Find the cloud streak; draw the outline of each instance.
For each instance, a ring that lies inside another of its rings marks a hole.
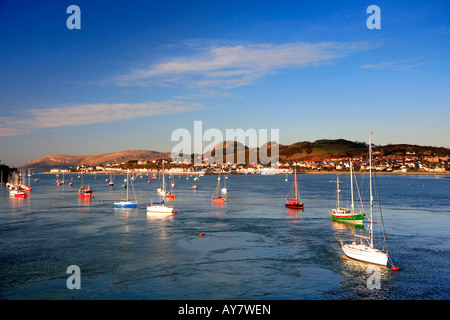
[[[119,76],[109,81],[110,83],[121,86],[146,86],[150,85],[165,86],[171,86],[178,85],[190,87],[215,87],[226,89],[252,84],[263,76],[283,69],[303,67],[328,63],[332,60],[346,56],[355,51],[369,49],[370,45],[365,42],[356,42],[346,43],[334,42],[302,43],[294,42],[282,44],[259,44],[251,43],[221,46],[205,46],[198,48],[194,54],[181,57],[170,58],[163,62],[157,63],[144,68],[134,70],[127,74]]]
[[[94,104],[84,104],[60,107],[56,108],[30,109],[22,113],[27,116],[23,116],[0,117],[0,137],[4,137],[22,135],[28,134],[36,130],[41,129],[71,126],[87,125],[99,123],[110,123],[119,121],[151,116],[187,112],[201,108],[199,104],[180,101],[174,101],[170,100],[162,102],[126,103],[120,103],[110,104],[106,103]]]
[[[399,61],[383,62],[376,64],[368,64],[360,67],[363,69],[386,70],[403,71],[412,71],[416,70],[415,67],[428,63],[429,62],[421,61],[425,58],[423,57],[417,57],[419,58],[408,59]]]

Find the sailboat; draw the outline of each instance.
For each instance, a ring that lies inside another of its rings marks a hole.
[[[173,200],[172,202],[172,206],[170,207],[166,206],[166,205],[163,198],[160,202],[153,202],[153,199],[150,201],[151,205],[147,205],[147,214],[151,214],[164,215],[176,214],[178,210],[174,210],[173,205]]]
[[[20,187],[18,187],[14,190],[12,190],[12,194],[13,193],[15,198],[27,198],[28,196],[28,195],[25,189],[24,189],[19,186]]]
[[[127,186],[126,191],[126,199],[123,199],[119,201],[115,201],[114,203],[114,207],[119,208],[134,208],[137,206],[137,202],[134,190],[134,187],[129,175],[129,169],[127,172],[127,181],[126,183],[128,187],[128,182],[131,182],[131,185],[133,190],[135,201],[129,200],[129,189]]]
[[[167,194],[166,187],[164,171],[164,165],[165,161],[163,159],[162,161],[162,188],[158,188],[157,191],[159,194],[163,196]]]
[[[170,199],[174,199],[175,197],[174,192],[173,194],[173,189],[174,183],[172,182],[173,180],[172,181],[172,176],[170,177],[171,183],[170,193],[169,191],[166,195],[166,197]]]
[[[88,186],[89,187],[84,187],[83,182],[83,174],[81,174],[82,181],[81,186],[78,192],[78,198],[89,199],[91,199],[93,196],[93,190]]]
[[[357,260],[379,265],[387,266],[389,259],[389,253],[387,246],[386,237],[384,231],[384,226],[381,214],[381,207],[379,211],[381,221],[381,225],[383,230],[384,248],[376,248],[374,244],[374,237],[373,226],[374,222],[373,217],[373,205],[372,170],[372,153],[371,136],[373,132],[369,132],[369,166],[370,178],[369,182],[370,200],[370,215],[369,219],[370,225],[368,236],[354,234],[356,238],[349,244],[344,244],[341,240],[342,251],[349,257]],[[398,270],[399,268],[392,265],[391,270]],[[355,240],[358,238],[358,242]]]
[[[353,179],[352,162],[350,162],[350,169],[351,191],[351,208],[344,208],[340,206],[340,198],[339,193],[340,195],[339,183],[343,183],[340,181],[338,176],[336,181],[329,181],[332,182],[336,182],[337,186],[337,207],[331,211],[332,220],[350,223],[362,224],[364,219],[365,215],[364,213],[355,213],[354,199],[353,194]]]
[[[298,188],[297,182],[296,169],[294,169],[294,181],[290,192],[286,198],[286,202],[285,205],[287,208],[298,209],[303,209],[304,207],[304,203],[299,201],[299,197]]]
[[[219,173],[218,178],[217,185],[214,193],[211,198],[211,202],[214,203],[220,203],[220,204],[228,202],[226,197],[222,197],[221,187],[220,182],[221,178]]]
[[[172,207],[166,206],[164,200],[163,200],[159,202],[155,202],[151,201],[151,205],[147,205],[147,213],[150,214],[175,214],[178,212]]]

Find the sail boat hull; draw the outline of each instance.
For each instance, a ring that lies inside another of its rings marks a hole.
[[[227,201],[227,199],[226,198],[218,197],[216,198],[211,198],[211,202],[214,203],[226,203]]]
[[[304,209],[304,205],[303,203],[295,202],[290,202],[292,203],[287,203],[286,202],[285,207],[295,209]]]
[[[353,259],[369,263],[386,266],[388,261],[388,254],[364,244],[346,244],[342,246],[343,252],[349,257]]]
[[[332,220],[337,221],[339,221],[351,223],[355,223],[362,224],[365,216],[365,214],[355,214],[351,213],[351,210],[347,210],[343,209],[339,209],[331,210]]]
[[[167,207],[163,205],[153,205],[151,206],[147,206],[147,213],[152,214],[158,214],[162,215],[165,214],[169,215],[174,213],[174,209],[171,207]]]
[[[137,207],[137,203],[133,201],[118,201],[114,202],[114,207],[119,208],[133,208]]]

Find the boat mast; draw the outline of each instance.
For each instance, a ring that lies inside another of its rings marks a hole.
[[[126,181],[127,189],[126,187],[127,191],[127,196],[126,200],[128,203],[129,195],[129,168],[127,171],[127,183]]]
[[[164,171],[164,160],[162,160],[162,169],[163,177],[162,181],[163,183],[163,187],[162,189],[165,194],[166,190],[165,182]]]
[[[295,192],[295,198],[298,203],[298,191],[297,182],[296,173],[296,169],[294,169],[294,176]]]
[[[353,188],[353,179],[352,166],[352,162],[350,159],[350,172],[351,188],[351,203],[352,213],[354,213],[354,205]]]
[[[340,207],[340,203],[339,194],[340,193],[339,186],[339,175],[337,178],[336,184],[337,182],[337,209],[341,208]]]
[[[373,203],[372,184],[372,153],[371,136],[373,132],[369,132],[369,163],[370,183],[369,185],[370,189],[370,236],[370,247],[373,248]]]

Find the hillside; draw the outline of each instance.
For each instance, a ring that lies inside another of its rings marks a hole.
[[[327,139],[323,139],[312,142],[299,142],[289,145],[280,145],[279,148],[280,161],[308,160],[309,159],[322,159],[336,157],[351,157],[360,156],[366,154],[369,146],[366,143],[354,142],[342,139],[333,140]]]
[[[279,153],[279,159],[281,162],[305,160],[320,160],[341,157],[367,157],[368,148],[367,144],[362,142],[354,142],[342,139],[323,139],[312,142],[307,141],[294,143],[290,145],[278,145]],[[129,150],[111,153],[95,155],[49,155],[37,160],[31,161],[18,169],[40,169],[63,168],[75,168],[81,165],[89,165],[93,166],[111,163],[120,163],[135,160],[151,161],[163,158],[170,159],[170,153],[145,150]],[[223,163],[227,163],[225,155],[234,153],[234,164],[239,159],[245,159],[246,163],[250,159],[256,159],[260,154],[271,158],[271,151],[276,145],[269,142],[259,148],[250,148],[240,143],[233,141],[223,141],[213,147],[211,151],[204,154],[203,159],[208,163],[218,162],[218,150],[222,149]],[[412,154],[424,156],[450,156],[450,149],[439,147],[424,146],[401,144],[396,145],[374,146],[373,150],[383,156]]]
[[[158,159],[162,157],[168,157],[169,153],[146,150],[125,150],[127,151],[122,151],[104,154],[90,155],[65,155],[63,154],[49,155],[37,160],[31,161],[19,168],[20,169],[39,169],[62,168],[75,168],[81,165],[89,165],[93,166],[111,163],[120,163],[132,160],[139,160],[150,161]]]

